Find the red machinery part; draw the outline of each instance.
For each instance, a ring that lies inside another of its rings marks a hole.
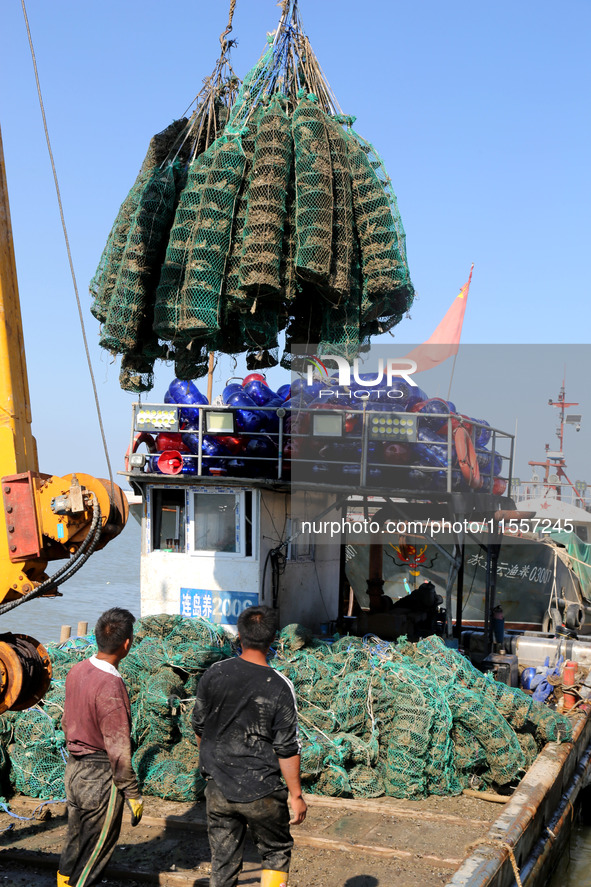
[[[161,472],[165,474],[175,475],[180,473],[182,471],[183,459],[181,453],[175,450],[165,450],[160,455],[158,459],[158,467]]]

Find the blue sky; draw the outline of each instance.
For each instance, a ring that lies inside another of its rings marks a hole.
[[[588,267],[590,186],[589,143],[589,44],[591,8],[587,0],[498,2],[365,0],[299,0],[306,31],[344,111],[357,116],[356,128],[379,149],[393,182],[406,231],[410,273],[418,295],[408,319],[395,330],[396,342],[418,343],[428,337],[467,278],[471,262],[476,264],[462,339],[467,343],[587,343],[591,317]],[[117,210],[135,178],[151,136],[183,113],[215,63],[229,4],[177,0],[169,6],[147,0],[28,0],[28,11],[112,461],[119,469],[129,439],[132,396],[118,389],[118,364],[98,348],[98,325],[90,315],[87,289]],[[36,93],[21,5],[17,0],[3,0],[0,24],[0,108],[22,307],[34,423],[42,471],[59,475],[74,470],[106,474]],[[553,432],[553,415],[545,403],[558,393],[568,348],[552,370],[540,348],[538,365],[519,360],[519,349],[505,349],[516,358],[524,404],[520,424],[528,430],[519,451],[536,459]],[[237,0],[233,36],[239,42],[231,57],[237,74],[243,76],[264,48],[265,33],[275,27],[279,11],[271,0]],[[588,380],[578,361],[567,374],[568,396],[586,406]],[[159,400],[173,375],[171,367],[158,371],[154,399]],[[216,370],[216,391],[234,371],[226,359]],[[466,413],[487,417],[476,390],[473,404],[461,404]],[[583,448],[576,467],[580,476],[587,470]],[[488,357],[493,380],[496,362]],[[576,435],[579,449],[587,435]]]

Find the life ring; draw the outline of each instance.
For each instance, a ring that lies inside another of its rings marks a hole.
[[[479,489],[482,485],[482,480],[480,476],[480,471],[474,446],[470,435],[464,426],[460,425],[453,431],[454,439],[454,443],[458,459],[459,467],[464,478],[472,489]]]
[[[125,472],[129,471],[129,461],[130,453],[135,453],[140,444],[145,443],[150,454],[155,454],[157,451],[154,439],[151,434],[144,432],[140,432],[135,435],[133,444],[128,447],[124,458]]]

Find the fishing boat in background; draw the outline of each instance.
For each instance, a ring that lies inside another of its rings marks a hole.
[[[591,506],[587,493],[588,486],[585,480],[572,481],[568,475],[564,449],[566,426],[573,426],[576,432],[581,430],[582,414],[568,411],[579,406],[578,402],[567,402],[565,384],[564,378],[556,401],[549,398],[548,405],[559,410],[559,421],[556,431],[559,449],[553,449],[546,443],[544,461],[529,461],[532,471],[531,479],[523,482],[514,478],[513,495],[518,507],[524,507],[536,513],[532,523],[532,532],[538,539],[549,542],[557,548],[557,555],[577,578],[581,598],[579,604],[587,618],[582,620],[574,602],[563,597],[553,589],[543,622],[543,631],[553,631],[559,623],[587,634],[591,631],[584,623],[589,621],[591,610]]]
[[[508,516],[502,522],[502,538],[496,566],[495,603],[502,608],[506,628],[513,630],[552,633],[561,625],[579,634],[591,634],[591,515],[586,482],[572,482],[565,471],[564,436],[567,424],[580,430],[582,415],[567,412],[579,404],[566,401],[564,382],[557,399],[548,403],[560,410],[560,421],[556,432],[560,447],[554,451],[547,444],[544,462],[530,461],[533,471],[529,481],[512,478],[510,490],[516,508],[523,516]],[[426,581],[433,582],[443,596],[448,590],[447,603],[456,622],[458,618],[457,576],[454,572],[456,552],[454,539],[414,533],[383,546],[383,591],[395,602],[403,602],[410,591]],[[482,627],[485,622],[487,567],[486,539],[474,533],[464,539],[465,551],[460,621],[465,625]],[[369,570],[369,548],[358,546],[348,549],[347,574],[359,606],[369,607],[366,578]]]

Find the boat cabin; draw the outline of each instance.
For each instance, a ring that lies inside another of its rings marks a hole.
[[[503,495],[510,484],[513,437],[485,426],[493,447],[479,447],[482,473],[477,490],[470,486],[470,472],[478,469],[478,462],[463,471],[457,459],[456,415],[386,411],[369,402],[354,409],[333,404],[241,409],[230,405],[135,404],[133,408],[132,435],[124,472],[141,500],[142,547],[141,562],[141,615],[167,613],[206,618],[232,628],[243,608],[260,603],[278,607],[281,625],[299,621],[319,633],[353,611],[345,562],[360,546],[373,547],[372,571],[379,571],[376,549],[407,536],[428,533],[428,520],[435,512],[453,525],[455,517],[488,520],[508,498]],[[367,573],[361,608],[373,612],[383,599],[381,577]],[[387,515],[396,517],[394,537],[384,537]],[[444,593],[449,603],[457,571],[451,570]],[[461,443],[478,438],[481,429],[472,424]],[[435,539],[454,548],[459,538],[452,530],[448,539]],[[441,430],[438,436],[428,425],[429,420]],[[367,532],[375,514],[379,523]],[[386,631],[381,611],[377,622]]]

